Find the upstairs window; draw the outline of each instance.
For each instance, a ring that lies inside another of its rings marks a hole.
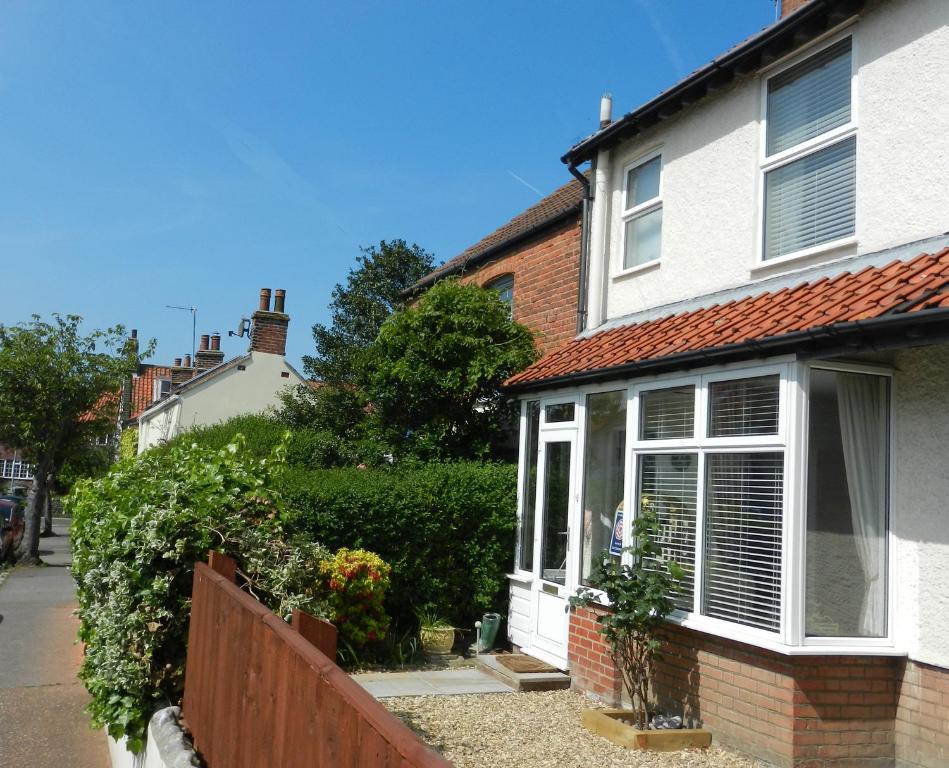
[[[766,123],[764,171],[764,210],[763,259],[768,260],[802,252],[852,237],[855,231],[855,183],[856,133],[852,105],[853,86],[852,39],[847,37],[769,78],[766,84]]]
[[[623,270],[628,270],[659,260],[661,250],[662,210],[661,187],[662,163],[661,155],[657,154],[637,162],[626,170],[624,184],[624,210],[622,215],[624,231]]]
[[[172,383],[170,379],[157,379],[154,381],[153,400],[158,400],[170,393]]]
[[[505,303],[508,307],[509,316],[512,316],[513,308],[514,275],[507,274],[493,280],[486,284],[486,288],[497,292],[501,301]]]

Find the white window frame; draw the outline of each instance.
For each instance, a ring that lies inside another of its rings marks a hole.
[[[663,209],[663,195],[665,168],[663,157],[663,147],[658,147],[640,156],[623,166],[623,173],[621,189],[620,240],[620,245],[617,262],[613,277],[622,277],[654,268],[662,262],[663,240],[660,233],[660,255],[655,259],[629,267],[625,267],[626,239],[627,223],[632,220],[644,216],[657,210]],[[659,191],[657,196],[630,208],[626,208],[629,172],[649,162],[658,157],[660,161],[659,182]]]
[[[167,378],[155,378],[153,386],[153,401],[161,400],[162,394],[162,384],[166,381],[168,384],[168,390],[167,394],[170,394],[172,385],[172,380]]]
[[[759,158],[756,253],[754,268],[772,267],[855,245],[857,241],[857,218],[854,234],[769,259],[765,258],[766,178],[768,173],[797,160],[858,135],[858,112],[857,35],[849,26],[843,30],[833,33],[794,56],[771,67],[761,76],[760,101]],[[847,37],[851,37],[851,98],[850,121],[846,124],[770,156],[767,153],[768,107],[768,83],[776,76],[839,42]]]

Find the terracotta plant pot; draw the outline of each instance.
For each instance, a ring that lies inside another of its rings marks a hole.
[[[589,730],[620,746],[630,749],[647,749],[657,751],[674,751],[690,748],[706,748],[710,746],[712,737],[709,731],[701,729],[640,730],[624,721],[633,721],[635,715],[631,710],[617,709],[584,709],[581,715],[582,724]]]
[[[449,654],[454,644],[455,630],[453,627],[428,627],[422,626],[419,631],[419,635],[423,649],[426,653],[437,654]]]

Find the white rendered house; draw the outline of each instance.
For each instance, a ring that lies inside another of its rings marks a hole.
[[[522,399],[520,522],[516,567],[510,578],[509,639],[528,653],[570,671],[575,685],[608,700],[620,697],[620,682],[589,612],[568,610],[567,598],[587,582],[598,557],[615,555],[629,539],[624,520],[647,506],[661,518],[663,548],[688,572],[675,597],[665,664],[655,686],[661,703],[712,729],[717,738],[779,765],[949,765],[949,312],[949,97],[949,4],[940,0],[811,0],[616,122],[604,114],[601,129],[564,155],[571,170],[588,161],[592,169],[584,333],[508,381],[508,390]]]

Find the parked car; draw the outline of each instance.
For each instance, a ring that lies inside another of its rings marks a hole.
[[[25,526],[25,519],[24,515],[25,507],[24,501],[21,497],[13,496],[0,496],[0,564],[12,561],[14,552],[22,539]]]

